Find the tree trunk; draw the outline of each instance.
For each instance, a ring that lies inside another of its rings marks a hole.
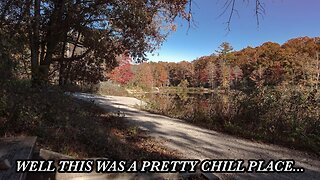
[[[40,65],[39,56],[39,45],[40,39],[39,35],[40,19],[40,0],[34,0],[34,16],[32,20],[32,26],[30,29],[30,38],[31,58],[31,62],[32,82],[32,86],[36,86],[40,85],[39,69]]]
[[[66,68],[65,63],[66,62],[62,61],[60,62],[59,63],[60,67],[59,68],[59,86],[64,86],[65,84],[65,70]],[[67,35],[66,33],[61,53],[61,57],[65,57],[65,54],[67,42]]]
[[[319,56],[319,52],[316,52],[316,54],[317,58],[316,56],[317,62],[316,69],[317,73],[316,80],[316,88],[317,90],[319,86],[320,74],[320,67]]]
[[[59,65],[60,65],[59,70],[59,86],[64,86],[65,84],[65,71],[66,67],[64,62],[60,62]]]
[[[63,71],[64,78],[63,76],[64,80],[64,85],[68,84],[66,83],[71,83],[72,81],[70,77],[71,73],[72,63],[71,61],[67,61],[69,62],[64,62],[64,73]],[[76,51],[77,46],[78,48],[78,43],[81,37],[81,35],[82,34],[78,33],[75,43],[73,47],[73,49],[71,55],[68,53],[67,52],[67,56],[72,58],[73,56],[74,58]],[[70,51],[70,47],[68,45],[68,51]]]

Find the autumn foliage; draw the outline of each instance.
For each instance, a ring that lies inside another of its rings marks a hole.
[[[117,67],[110,73],[108,75],[111,80],[123,85],[128,83],[133,79],[134,75],[131,69],[131,64],[129,63],[133,61],[132,60],[130,56],[125,54],[120,56],[119,56],[118,60],[119,64],[119,66]]]
[[[150,63],[145,63],[138,65],[134,65],[135,85],[140,86],[158,87],[171,86],[178,86],[182,81],[187,82],[188,87],[197,87],[230,89],[245,89],[249,90],[266,86],[274,86],[287,85],[315,89],[319,89],[320,73],[320,66],[319,53],[320,51],[319,38],[300,37],[289,40],[282,45],[271,42],[267,42],[257,47],[248,47],[238,51],[233,51],[232,46],[228,43],[223,43],[213,55],[201,57],[191,62],[183,61],[175,63],[164,62]]]

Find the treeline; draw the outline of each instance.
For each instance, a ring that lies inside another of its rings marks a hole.
[[[247,89],[264,86],[275,86],[284,85],[297,86],[314,89],[319,89],[320,67],[320,62],[319,58],[320,50],[320,38],[300,37],[289,40],[282,45],[271,42],[267,42],[255,48],[249,47],[243,49],[239,51],[233,51],[232,46],[228,43],[223,43],[214,54],[199,58],[191,62],[183,61],[178,63],[166,62],[160,62],[156,63],[152,62],[131,66],[128,60],[110,74],[110,78],[118,83],[139,86],[145,88],[171,86],[194,87],[233,89]]]

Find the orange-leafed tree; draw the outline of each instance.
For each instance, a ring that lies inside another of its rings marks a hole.
[[[135,72],[134,83],[135,85],[145,89],[151,89],[154,85],[154,80],[153,78],[152,67],[150,63],[143,62],[145,63],[138,64],[140,65],[135,66]]]
[[[158,63],[151,64],[153,65],[153,78],[155,82],[154,83],[155,86],[160,87],[166,86],[168,82],[168,72],[166,68],[166,63],[160,62]]]

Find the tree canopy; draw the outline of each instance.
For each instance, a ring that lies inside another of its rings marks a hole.
[[[177,16],[187,18],[187,0],[154,1],[134,0],[127,1],[113,0],[107,1],[99,0],[5,0],[0,2],[0,22],[1,32],[5,33],[9,40],[13,36],[17,37],[30,51],[32,75],[34,81],[40,83],[47,82],[51,65],[58,63],[60,68],[60,78],[65,78],[65,72],[70,71],[72,65],[74,67],[77,61],[86,61],[86,65],[94,65],[100,67],[104,64],[104,69],[113,67],[117,64],[116,57],[127,51],[138,63],[146,59],[146,52],[150,52],[162,43],[169,31],[161,27],[169,27]]]

